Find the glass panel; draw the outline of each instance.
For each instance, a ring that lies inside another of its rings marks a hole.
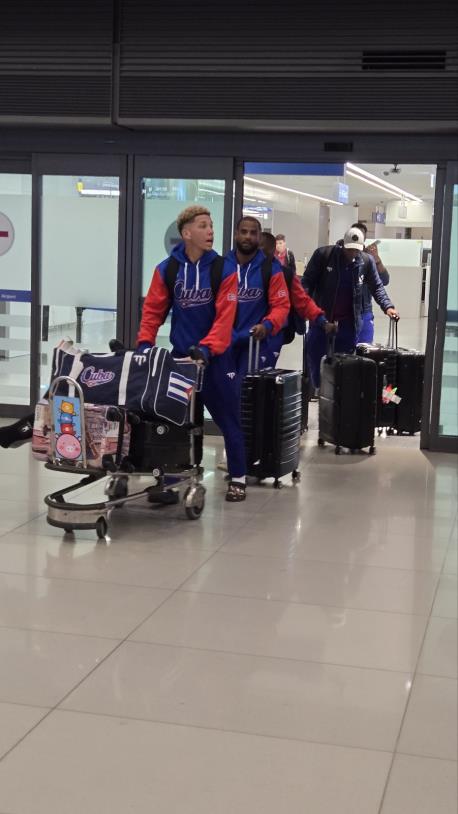
[[[142,297],[146,296],[155,266],[168,256],[175,245],[181,240],[176,227],[176,218],[181,211],[192,204],[200,204],[209,208],[212,214],[215,233],[214,248],[218,253],[222,253],[225,181],[220,179],[180,179],[146,178],[142,178],[143,213],[143,254],[142,277]],[[169,348],[170,318],[168,317],[164,325],[160,328],[157,341],[159,345]]]
[[[452,226],[451,230],[446,321],[442,371],[439,431],[439,435],[458,437],[458,431],[458,185],[454,184],[453,196]]]
[[[108,351],[108,341],[116,335],[119,185],[119,177],[50,176],[44,175],[42,189],[42,233],[41,248],[42,302],[43,306],[40,380],[41,392],[45,390],[49,383],[52,349],[63,336],[69,336],[79,345],[96,352]]]
[[[0,403],[7,404],[28,405],[30,401],[30,325],[31,293],[31,174],[0,174]]]

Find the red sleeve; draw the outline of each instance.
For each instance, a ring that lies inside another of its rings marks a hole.
[[[137,344],[141,342],[148,342],[155,343],[158,330],[163,323],[169,310],[170,302],[169,293],[160,273],[159,268],[156,268],[146,297],[143,305],[141,322],[137,338]]]
[[[293,307],[302,318],[313,322],[316,318],[324,313],[322,309],[318,307],[314,300],[305,292],[297,275],[294,275],[292,280],[291,289],[291,298]]]
[[[207,336],[202,339],[199,344],[204,345],[209,348],[211,354],[216,355],[222,354],[230,346],[232,335],[232,331],[235,319],[237,304],[237,274],[234,272],[222,280],[220,285],[215,304],[216,312],[215,319],[211,328]]]
[[[279,272],[272,275],[270,280],[268,293],[269,309],[263,321],[268,320],[272,325],[272,335],[276,335],[284,326],[288,318],[290,307],[290,301],[287,286],[284,277],[283,272]]]

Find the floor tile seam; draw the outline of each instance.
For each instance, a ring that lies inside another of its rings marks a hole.
[[[20,631],[31,634],[41,633],[54,635],[71,636],[94,640],[109,641],[119,642],[125,639],[118,636],[103,636],[95,634],[74,632],[66,630],[66,631],[48,628],[26,627],[19,625],[15,626],[10,624],[2,624],[0,621],[0,631],[3,630]]]
[[[388,771],[386,780],[382,795],[378,814],[383,814],[384,803],[388,789],[394,765],[396,755],[399,745],[403,729],[405,724],[413,693],[417,676],[419,675],[418,670],[428,631],[430,621],[432,617],[432,612],[439,588],[440,579],[438,580],[435,588],[430,610],[423,633],[412,673],[412,679],[410,687],[399,726],[398,733],[396,738],[392,757]]]
[[[352,664],[330,661],[319,661],[315,659],[303,659],[286,656],[270,655],[245,651],[231,650],[223,650],[219,648],[201,647],[189,644],[168,643],[163,641],[156,641],[128,638],[123,644],[158,647],[180,650],[187,650],[198,653],[202,653],[265,660],[269,660],[282,663],[287,662],[297,665],[310,665],[341,668],[346,668],[350,670],[367,671],[392,674],[397,675],[405,679],[413,677],[413,672],[409,670],[399,670],[369,666],[364,666],[360,664]]]
[[[419,613],[397,610],[389,610],[377,608],[366,608],[350,606],[345,606],[322,603],[318,604],[316,603],[289,599],[273,598],[254,596],[228,594],[223,592],[218,593],[207,591],[187,589],[180,586],[173,592],[197,594],[207,596],[225,597],[225,598],[246,600],[251,601],[272,602],[318,608],[332,608],[341,611],[356,611],[364,613],[373,613],[404,616],[411,616],[429,619],[430,615],[430,611],[423,613]],[[189,580],[186,579],[183,584]]]
[[[0,570],[0,576],[31,577],[37,579],[44,579],[49,581],[81,583],[86,584],[95,584],[101,586],[105,585],[109,586],[149,590],[149,589],[156,590],[176,591],[177,587],[166,586],[158,584],[141,584],[121,582],[112,581],[104,579],[102,580],[60,576],[53,575],[52,577],[42,576],[42,575],[30,572],[6,571]],[[194,568],[189,577],[185,577],[184,582],[188,580],[195,572]],[[206,559],[201,565],[208,561]],[[180,585],[184,584],[181,581]]]
[[[92,667],[85,676],[80,679],[71,689],[66,692],[63,697],[59,699],[39,721],[18,741],[7,751],[4,755],[0,756],[0,764],[4,759],[4,758],[12,752],[28,735],[48,718],[50,714],[58,708],[72,692],[73,692],[94,672],[105,662],[108,657],[118,650],[121,646],[138,627],[146,621],[145,619],[124,637],[120,641],[119,639],[111,640],[117,643],[112,649],[101,658],[99,662]],[[163,600],[158,607],[159,607],[171,597],[167,596]]]
[[[435,761],[450,763],[458,766],[458,760],[451,758],[447,758],[434,756],[422,755],[404,751],[396,751],[395,754],[395,758],[398,756],[403,756],[416,758],[423,759],[423,758],[431,760],[437,760]]]
[[[307,740],[263,733],[254,732],[248,732],[236,729],[207,726],[196,724],[159,719],[142,718],[137,716],[114,714],[85,710],[57,707],[50,712],[69,713],[73,715],[78,715],[135,721],[141,723],[163,725],[209,732],[217,732],[248,737],[265,738],[269,740],[284,742],[291,742],[299,744],[308,744],[329,747],[337,749],[350,749],[360,751],[365,751],[378,754],[392,754],[392,748],[383,749],[360,746],[356,746],[353,744],[336,744],[328,741],[312,740]]]
[[[10,700],[5,700],[0,694],[0,704],[4,704],[10,706],[20,707],[28,709],[33,709],[44,710],[49,711],[52,707],[48,705],[28,703]]]
[[[25,521],[20,523],[16,526],[11,529],[6,530],[5,532],[1,532],[1,536],[6,533],[6,534],[11,533],[15,533],[18,529],[23,527],[45,515],[47,511],[43,511],[29,518]]]
[[[218,551],[223,556],[254,558],[260,557],[261,559],[287,562],[314,563],[334,566],[347,566],[377,570],[384,569],[388,571],[400,571],[408,573],[414,573],[437,574],[438,578],[442,575],[441,567],[437,570],[432,571],[427,569],[422,569],[418,568],[412,569],[394,566],[366,564],[365,562],[338,560],[325,560],[317,558],[289,557],[279,556],[271,554],[257,553],[255,554],[242,552]]]

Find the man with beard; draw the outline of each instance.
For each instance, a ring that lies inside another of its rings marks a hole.
[[[237,224],[235,234],[235,248],[225,257],[237,273],[238,283],[238,304],[236,318],[232,334],[232,343],[231,348],[240,385],[248,370],[248,354],[250,330],[255,339],[261,341],[260,355],[261,367],[273,366],[274,361],[269,350],[269,338],[278,334],[287,322],[290,308],[288,291],[280,263],[268,261],[260,246],[262,229],[259,221],[250,215],[241,218]]]

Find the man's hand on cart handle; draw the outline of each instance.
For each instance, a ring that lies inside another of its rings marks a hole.
[[[189,349],[189,355],[192,360],[196,362],[199,366],[204,367],[208,366],[209,360],[209,353],[206,347],[202,346],[191,346]]]

